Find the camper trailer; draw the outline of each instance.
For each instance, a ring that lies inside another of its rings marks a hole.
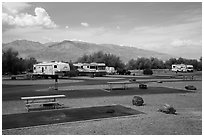
[[[107,65],[106,69],[106,73],[112,75],[116,73],[116,71],[114,67],[108,67]]]
[[[78,64],[73,64],[79,72],[79,75],[89,75],[102,76],[106,74],[106,70],[105,67],[106,67],[104,63],[76,63]]]
[[[54,62],[45,62],[33,65],[33,74],[34,76],[38,76],[45,77],[45,78],[52,77],[52,78],[56,75],[60,76],[64,76],[66,72],[70,71],[70,67],[68,63],[58,62],[56,62],[52,61]]]
[[[193,65],[179,64],[173,64],[172,67],[172,71],[175,72],[193,72]]]
[[[187,69],[187,72],[193,72],[193,65],[186,65]]]

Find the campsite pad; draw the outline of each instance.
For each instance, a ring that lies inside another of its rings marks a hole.
[[[3,115],[2,118],[2,128],[5,129],[10,129],[14,128],[27,127],[41,125],[46,125],[51,124],[68,122],[79,121],[95,119],[106,118],[113,117],[126,116],[131,115],[144,114],[145,113],[136,110],[119,105],[113,105],[111,106],[103,106],[93,107],[81,108],[65,109],[59,110],[45,111],[35,112],[23,113],[15,114]]]

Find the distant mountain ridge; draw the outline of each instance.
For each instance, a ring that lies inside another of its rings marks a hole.
[[[119,46],[120,45],[108,44],[98,44],[85,42],[65,40],[61,42],[55,42],[47,43],[43,44],[39,42],[30,41],[26,40],[18,40],[8,43],[3,43],[2,46],[2,50],[7,50],[8,48],[12,48],[20,53],[18,54],[23,58],[29,57],[33,57],[37,59],[39,61],[49,61],[53,60],[58,61],[77,61],[77,59],[85,54],[89,55],[94,53],[100,51],[107,53],[113,54],[120,57],[123,62],[127,62],[131,59],[135,59],[139,57],[145,57],[149,58],[151,57],[155,57],[162,60],[166,60],[172,57],[174,57],[173,56],[166,54],[153,51],[149,50],[139,49],[135,47]]]

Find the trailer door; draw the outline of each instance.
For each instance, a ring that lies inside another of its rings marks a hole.
[[[53,75],[53,66],[51,65],[46,65],[45,68],[45,74],[49,75]]]
[[[41,66],[41,74],[48,75],[53,75],[53,69],[52,65],[43,65],[45,66]]]

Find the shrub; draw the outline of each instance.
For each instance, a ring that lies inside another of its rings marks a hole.
[[[188,85],[184,87],[186,88],[184,89],[191,90],[196,90],[196,87],[192,85]]]
[[[150,69],[144,69],[143,72],[144,75],[152,75],[153,73],[154,72]]]
[[[176,109],[172,106],[168,104],[166,104],[159,109],[157,110],[160,112],[161,112],[168,114],[176,114]]]
[[[127,70],[125,73],[126,75],[130,75],[131,73],[131,72]]]
[[[134,96],[132,100],[132,104],[138,106],[142,106],[144,102],[143,98],[138,96]]]
[[[74,77],[78,76],[79,73],[78,70],[71,70],[65,74],[70,77]]]

